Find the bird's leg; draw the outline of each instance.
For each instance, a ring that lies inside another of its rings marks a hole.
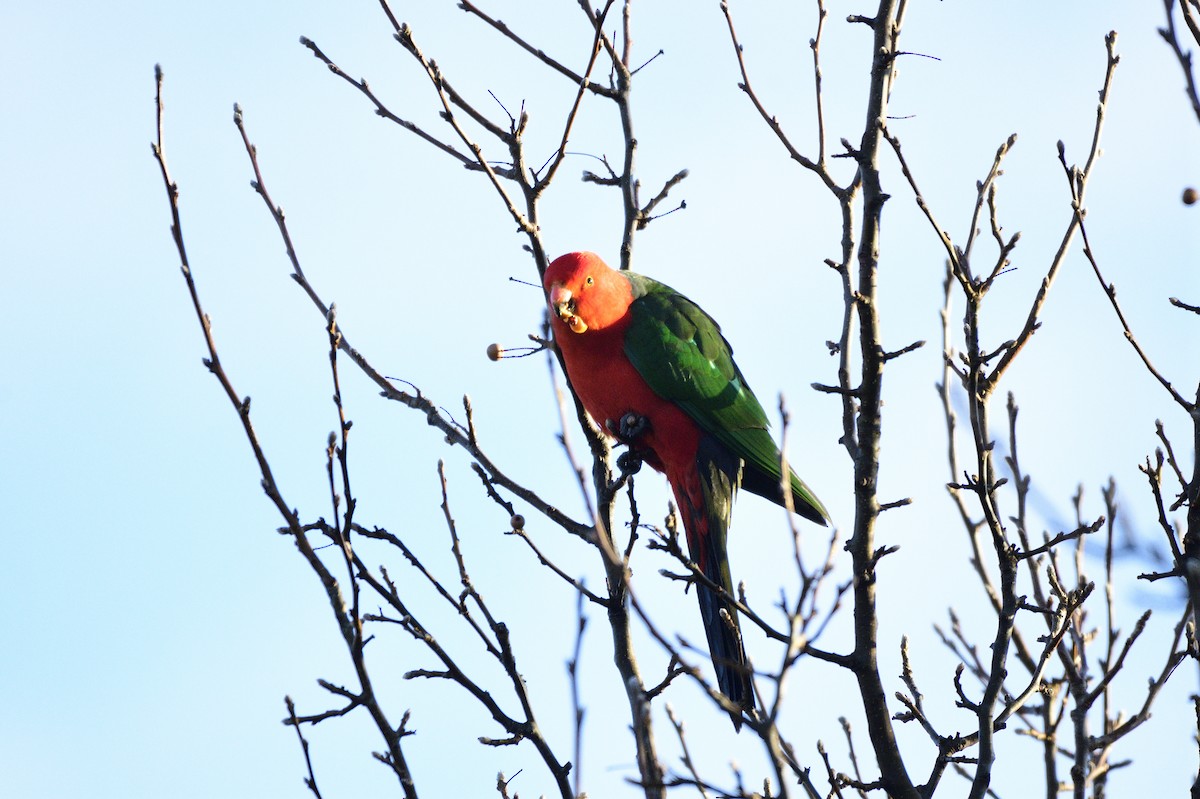
[[[617,457],[616,462],[618,473],[608,487],[610,494],[614,494],[622,488],[631,477],[639,471],[643,463],[641,455],[633,449],[628,449]]]
[[[633,411],[626,411],[617,423],[610,419],[605,420],[605,426],[608,432],[622,443],[630,445],[638,438],[645,434],[649,427],[649,419]]]
[[[629,448],[619,455],[616,462],[619,474],[613,484],[614,490],[620,487],[630,477],[639,471],[643,463],[643,457],[635,447],[636,440],[645,433],[649,426],[648,421],[645,417],[632,411],[627,411],[616,424],[610,419],[605,421],[605,426],[608,432]]]
[[[637,473],[641,468],[643,461],[639,454],[632,450],[627,450],[617,457],[616,464],[620,472],[620,479],[622,480]]]
[[[628,411],[621,418],[618,424],[618,429],[619,437],[627,443],[631,442],[642,436],[649,428],[649,422],[647,418],[632,411]]]

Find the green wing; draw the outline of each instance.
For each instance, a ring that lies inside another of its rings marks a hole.
[[[655,393],[681,407],[694,421],[746,464],[742,486],[782,505],[780,453],[768,430],[769,423],[763,408],[746,383],[716,322],[693,302],[667,286],[644,276],[626,272],[633,286],[635,300],[630,307],[631,323],[625,335],[624,350],[634,367]],[[789,474],[795,511],[823,525],[829,517],[824,506],[794,472]]]

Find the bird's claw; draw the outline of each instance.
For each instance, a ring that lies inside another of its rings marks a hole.
[[[616,460],[617,472],[615,479],[608,484],[608,491],[610,495],[615,495],[641,468],[643,460],[639,453],[632,450],[627,450],[619,455]]]
[[[621,474],[622,480],[639,472],[643,462],[642,458],[636,453],[632,451],[627,451],[620,454],[617,459],[616,464]]]
[[[615,423],[610,419],[605,421],[605,426],[610,433],[623,443],[627,444],[642,436],[649,429],[649,423],[646,417],[632,411],[629,411],[622,415],[619,421]]]

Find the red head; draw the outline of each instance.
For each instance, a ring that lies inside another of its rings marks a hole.
[[[631,282],[618,271],[608,267],[598,255],[588,252],[575,252],[561,256],[551,263],[544,276],[544,286],[547,292],[550,307],[555,316],[573,332],[582,333],[588,330],[601,330],[624,318],[633,299]]]

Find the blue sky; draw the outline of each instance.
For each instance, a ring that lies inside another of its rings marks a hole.
[[[482,441],[509,473],[579,517],[583,509],[555,439],[558,423],[544,360],[486,361],[488,342],[517,345],[540,324],[541,294],[507,280],[536,277],[510,221],[487,183],[383,119],[297,43],[304,34],[404,114],[442,135],[428,82],[394,40],[375,3],[121,3],[70,8],[21,3],[3,11],[0,158],[0,337],[8,367],[0,398],[6,433],[0,479],[9,525],[0,571],[0,679],[8,688],[0,721],[0,792],[9,797],[305,796],[299,747],[281,720],[285,692],[311,713],[327,702],[315,679],[348,682],[353,677],[318,585],[278,526],[233,411],[199,360],[205,354],[171,242],[165,198],[152,156],[154,63],[166,70],[168,160],[180,187],[188,249],[225,365],[240,393],[252,395],[255,422],[287,499],[307,518],[329,513],[322,451],[334,421],[322,320],[291,280],[279,235],[256,194],[231,111],[240,102],[274,198],[284,206],[307,274],[338,311],[346,335],[383,373],[410,381],[452,411],[471,394]],[[1002,342],[1023,316],[1071,214],[1054,143],[1062,138],[1071,161],[1085,157],[1104,68],[1104,33],[1116,28],[1122,57],[1088,206],[1090,239],[1142,343],[1187,396],[1196,384],[1197,324],[1165,299],[1200,302],[1198,210],[1179,203],[1184,186],[1200,184],[1200,129],[1184,101],[1179,68],[1155,32],[1162,15],[1156,4],[1106,3],[1008,4],[912,3],[902,41],[907,51],[892,98],[893,128],[940,222],[963,241],[975,190],[1002,140],[1020,134],[999,188],[1006,231],[1023,231],[1012,271],[994,289],[988,329]],[[789,457],[842,525],[851,519],[850,464],[837,443],[840,406],[807,386],[836,379],[824,342],[838,335],[841,290],[821,261],[838,253],[836,208],[813,178],[790,162],[742,95],[718,3],[635,6],[636,50],[666,53],[638,76],[635,110],[644,197],[682,167],[691,175],[672,195],[689,208],[651,225],[636,242],[635,267],[683,290],[720,320],[752,385],[769,408],[782,392],[793,415]],[[926,694],[946,697],[953,668],[930,628],[949,601],[990,635],[946,492],[945,437],[936,403],[942,253],[891,160],[880,280],[888,348],[930,341],[889,371],[883,498],[914,497],[913,507],[885,516],[880,538],[902,546],[881,575],[884,676],[898,675],[897,642],[909,634]],[[1098,486],[1115,476],[1130,528],[1161,546],[1138,463],[1155,448],[1153,420],[1162,419],[1182,450],[1187,421],[1138,365],[1076,243],[1033,341],[1008,378],[1022,408],[1022,460],[1042,492],[1046,530],[1071,526],[1070,494],[1082,483],[1089,516],[1100,513]],[[517,642],[552,734],[569,730],[566,674],[575,602],[503,533],[507,520],[483,497],[466,457],[348,368],[344,373],[361,519],[404,533],[443,574],[451,575],[436,466],[445,459],[452,507],[485,591],[525,634]],[[496,771],[524,771],[521,795],[550,790],[530,752],[472,744],[495,729],[443,687],[400,680],[420,652],[398,640],[381,645],[378,672],[395,709],[414,707],[412,751],[433,796],[489,793]],[[573,91],[449,3],[394,4],[460,91],[531,111],[530,147],[552,153]],[[815,141],[809,49],[815,9],[733,3],[755,88],[807,152]],[[1194,665],[1188,663],[1159,700],[1151,726],[1118,752],[1139,764],[1114,778],[1114,793],[1181,791],[1194,775]],[[633,771],[600,614],[594,612],[585,646],[585,788],[610,796]],[[545,200],[543,225],[553,253],[588,248],[617,259],[617,194],[576,180],[595,160],[575,155]],[[841,20],[866,8],[831,5],[823,49],[829,142],[860,136],[869,33]],[[378,745],[363,717],[324,723],[311,734],[324,795],[380,794],[394,785],[368,753]],[[749,497],[740,502],[731,546],[734,569],[767,605],[789,578],[783,520],[773,507]],[[1130,563],[1118,585],[1125,630],[1147,605],[1156,613],[1121,687],[1130,709],[1161,659],[1181,602],[1172,585],[1137,583]],[[857,711],[849,680],[829,668],[809,663],[792,686],[796,740],[842,746],[836,715]],[[538,10],[499,1],[488,7],[568,63],[582,64],[590,36],[573,2]],[[697,640],[694,603],[655,579],[662,557],[642,551],[636,577],[660,617]],[[617,152],[614,111],[588,99],[570,149],[591,155]],[[574,573],[600,585],[599,561],[529,512],[531,531]],[[695,744],[713,762],[759,763],[753,744],[721,730]],[[644,515],[657,521],[667,505],[663,481],[647,473],[637,483]],[[997,786],[1001,796],[1020,795],[1025,775],[1008,771]],[[948,730],[969,723],[948,701],[937,711]],[[921,735],[904,732],[915,762],[930,757]],[[830,646],[845,639],[849,616],[834,624]],[[430,594],[421,606],[436,620],[443,611]],[[681,687],[671,703],[689,707],[692,688]],[[643,642],[650,669],[662,660]]]

